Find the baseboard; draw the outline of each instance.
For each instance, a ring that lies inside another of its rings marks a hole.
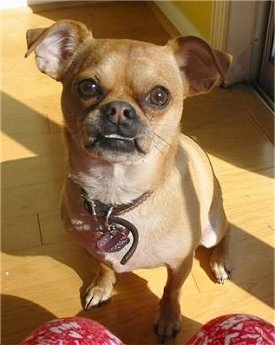
[[[169,20],[171,23],[177,30],[181,35],[186,36],[190,35],[199,37],[204,38],[194,25],[178,8],[174,3],[166,1],[154,1],[155,4],[160,10]]]
[[[6,1],[0,4],[0,9],[5,11],[3,11],[3,14],[7,13],[13,10],[26,8],[26,11],[31,8],[34,12],[42,11],[47,10],[51,10],[57,8],[64,8],[64,7],[68,8],[87,5],[91,4],[91,1],[80,1],[54,0],[15,0],[11,1]],[[93,3],[96,3],[100,1],[93,0]]]
[[[0,8],[4,10],[20,8],[24,8],[30,6],[45,5],[47,4],[56,2],[56,0],[9,0],[11,1],[6,0],[8,1],[3,1],[0,6]],[[65,0],[62,1],[65,2]]]
[[[2,1],[0,5],[0,9],[2,10],[6,10],[19,8],[23,8],[28,6],[28,1],[26,0],[14,0],[12,1]]]

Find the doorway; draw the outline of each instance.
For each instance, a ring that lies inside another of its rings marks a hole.
[[[268,19],[263,52],[259,75],[257,81],[260,87],[263,91],[271,100],[274,105],[274,70],[275,72],[274,64],[275,54],[274,31],[274,1],[269,1]]]

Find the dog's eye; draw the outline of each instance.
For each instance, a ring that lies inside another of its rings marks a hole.
[[[100,98],[102,95],[102,91],[98,83],[93,79],[87,79],[80,81],[78,84],[78,92],[81,97],[88,98]]]
[[[146,101],[150,103],[151,105],[159,107],[165,107],[168,103],[170,99],[170,94],[168,90],[162,86],[157,86],[151,90],[146,98]]]

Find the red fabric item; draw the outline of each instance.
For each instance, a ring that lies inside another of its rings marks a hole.
[[[186,345],[275,345],[275,328],[269,323],[257,317],[243,314],[234,314],[230,315],[221,316],[210,321],[206,324],[188,341]]]
[[[50,321],[40,326],[28,337],[19,345],[124,345],[123,343],[102,325],[90,319],[79,317],[72,317],[70,318],[63,318]]]

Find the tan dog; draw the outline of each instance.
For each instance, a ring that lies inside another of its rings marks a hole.
[[[228,224],[224,213],[220,188],[206,155],[195,142],[180,133],[179,128],[185,97],[209,91],[221,80],[229,65],[229,56],[213,50],[201,39],[190,37],[173,39],[164,46],[129,40],[95,39],[85,25],[75,21],[63,20],[46,29],[32,29],[27,32],[28,50],[26,57],[34,50],[38,69],[63,83],[62,106],[65,122],[65,131],[68,147],[68,172],[64,187],[62,201],[62,217],[68,231],[100,262],[101,270],[92,285],[88,288],[85,300],[86,308],[97,305],[111,297],[116,272],[124,272],[142,268],[167,267],[168,277],[160,305],[160,309],[156,324],[156,333],[163,339],[173,336],[179,331],[181,324],[181,313],[179,301],[180,290],[191,269],[195,249],[201,244],[207,247],[214,247],[210,265],[219,283],[229,278],[228,269],[225,265]]]

